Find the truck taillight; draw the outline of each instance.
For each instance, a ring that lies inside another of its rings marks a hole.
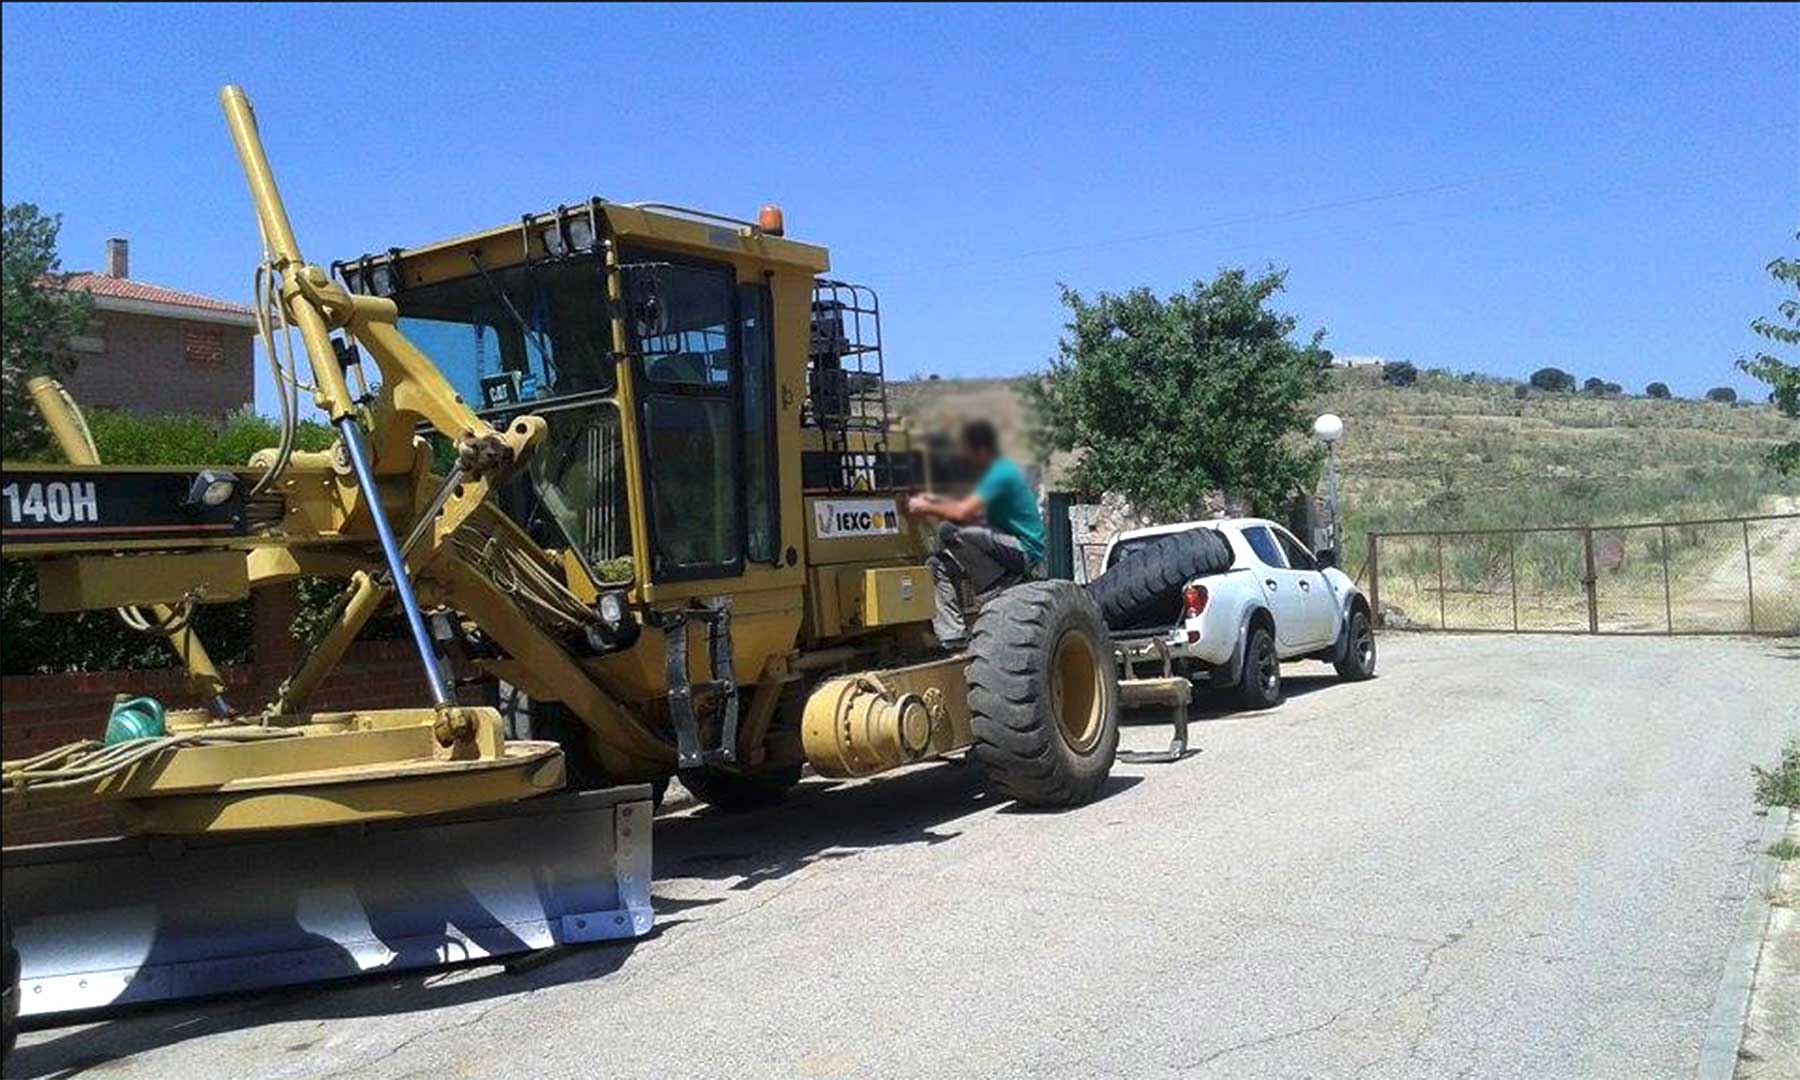
[[[1183,613],[1185,618],[1197,617],[1205,611],[1209,598],[1208,591],[1205,586],[1197,584],[1188,584],[1183,591]]]

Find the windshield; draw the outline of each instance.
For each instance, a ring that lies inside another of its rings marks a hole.
[[[587,255],[548,264],[488,270],[471,262],[471,275],[397,293],[401,330],[429,357],[467,402],[492,422],[504,423],[510,416],[529,409],[546,421],[546,439],[529,458],[529,469],[499,494],[499,505],[543,545],[574,550],[599,581],[629,579],[628,504],[619,416],[614,402],[585,395],[610,391],[614,384],[609,322],[599,260]]]
[[[468,276],[404,290],[393,297],[400,310],[399,328],[440,368],[457,392],[481,411],[581,393],[610,390],[613,384],[611,341],[601,266],[594,256],[584,256],[548,264],[483,271],[472,259]]]

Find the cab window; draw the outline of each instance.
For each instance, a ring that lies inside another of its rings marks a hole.
[[[771,291],[765,284],[739,285],[740,326],[742,345],[744,484],[746,511],[746,555],[753,562],[775,564],[780,548],[780,510],[778,497],[778,466],[775,454],[774,350]]]
[[[734,381],[733,276],[728,268],[679,264],[653,264],[634,269],[636,279],[654,283],[655,311],[640,328],[639,349],[645,376],[654,383],[727,389]]]
[[[472,260],[469,275],[406,289],[392,296],[400,310],[399,328],[447,377],[456,391],[480,410],[503,409],[585,393],[611,390],[613,378],[610,331],[598,261],[591,255],[543,265],[521,265],[491,270]]]
[[[1286,559],[1287,565],[1295,570],[1317,570],[1317,562],[1313,555],[1295,538],[1284,530],[1273,530]]]
[[[656,565],[663,571],[741,564],[736,442],[732,403],[691,397],[654,395],[646,403],[645,443],[652,465],[651,499]]]
[[[1253,526],[1244,529],[1243,534],[1247,542],[1259,560],[1265,565],[1272,568],[1286,568],[1286,564],[1281,553],[1279,545],[1266,526]]]
[[[741,575],[745,560],[746,463],[741,370],[743,329],[739,324],[737,282],[729,265],[638,252],[627,254],[625,277],[632,347],[641,394],[642,446],[650,529],[652,578],[663,580],[714,578]]]

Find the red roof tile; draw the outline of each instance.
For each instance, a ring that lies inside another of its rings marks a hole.
[[[248,315],[252,314],[251,309],[240,304],[186,292],[128,278],[117,278],[89,271],[75,271],[58,276],[57,283],[66,289],[84,291],[96,296],[200,309],[209,311]]]

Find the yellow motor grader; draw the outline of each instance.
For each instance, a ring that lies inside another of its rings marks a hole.
[[[29,1015],[272,985],[648,933],[652,793],[674,774],[702,801],[733,809],[778,797],[807,765],[827,777],[861,777],[967,749],[1002,796],[1046,807],[1095,798],[1115,759],[1120,686],[1105,626],[1085,592],[1068,581],[1029,581],[986,603],[967,651],[949,652],[933,638],[927,526],[905,514],[905,492],[925,486],[932,465],[887,412],[876,297],[830,277],[826,250],[788,238],[773,206],[751,222],[677,206],[584,200],[470,236],[318,266],[302,259],[244,93],[228,86],[220,97],[254,201],[263,249],[255,300],[284,415],[282,441],[244,463],[134,469],[100,462],[75,406],[49,379],[31,390],[68,464],[5,466],[3,555],[34,561],[44,611],[117,611],[137,628],[167,636],[204,708],[169,712],[159,728],[62,747],[4,765],[5,808],[102,799],[124,827],[122,838],[7,850],[3,869],[10,1012]],[[267,704],[232,703],[189,618],[194,608],[307,577],[344,582],[335,617]],[[306,702],[374,614],[402,615],[430,698],[415,709],[308,712]],[[297,451],[292,438],[302,388],[338,434],[328,452]],[[449,660],[499,689],[489,705],[459,702]]]

